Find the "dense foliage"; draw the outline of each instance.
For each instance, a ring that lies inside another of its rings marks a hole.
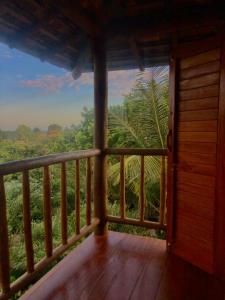
[[[152,77],[146,82],[140,73],[130,94],[124,96],[123,104],[109,107],[109,147],[124,147],[164,148],[167,132],[168,104],[168,79],[167,68],[154,68],[151,73]],[[47,130],[43,131],[38,128],[30,128],[22,124],[14,131],[0,131],[0,163],[53,153],[65,152],[83,149],[93,148],[93,109],[84,108],[82,112],[82,119],[80,123],[69,128],[63,128],[56,124],[50,124]],[[21,174],[14,174],[5,177],[6,187],[9,229],[10,233],[10,241],[11,263],[12,268],[11,279],[14,280],[24,272],[26,267],[22,217],[22,199]],[[44,248],[43,203],[42,194],[43,178],[42,169],[30,171],[31,199],[32,231],[35,255],[35,262],[39,261],[45,255]],[[149,220],[157,220],[159,213],[159,187],[160,157],[145,157],[145,187],[146,205],[145,218]],[[136,156],[130,156],[125,158],[126,190],[126,208],[128,216],[136,217],[138,213],[140,158]],[[60,171],[59,166],[51,166],[51,196],[53,212],[52,220],[53,224],[54,246],[60,245],[60,214],[59,210],[60,188]],[[111,214],[118,215],[120,210],[118,204],[119,196],[119,167],[118,156],[109,156],[109,210]],[[74,164],[70,161],[67,165],[67,171],[68,231],[70,235],[74,232]],[[85,161],[81,162],[81,225],[85,224]],[[154,234],[161,236],[162,232],[155,232],[127,226],[111,225],[111,229],[147,235]]]

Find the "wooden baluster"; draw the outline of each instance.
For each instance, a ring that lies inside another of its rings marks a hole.
[[[91,158],[87,158],[86,163],[86,224],[89,225],[91,224]]]
[[[0,286],[2,289],[2,294],[7,293],[10,289],[10,274],[9,255],[9,249],[8,232],[7,221],[6,204],[6,200],[4,182],[3,176],[0,176]]]
[[[165,195],[166,187],[165,189],[166,182],[166,178],[165,161],[165,156],[162,156],[161,158],[161,162],[160,179],[160,225],[162,225],[164,224],[165,208]]]
[[[145,194],[144,187],[145,183],[144,174],[144,156],[141,156],[141,166],[140,183],[140,220],[143,221],[144,221],[144,217],[145,203]]]
[[[50,178],[50,174],[49,167],[47,166],[45,167],[44,168],[43,180],[44,200],[44,217],[45,237],[45,246],[46,256],[51,258],[53,249],[52,238],[52,220],[51,201],[51,197]]]
[[[63,245],[67,244],[67,196],[66,177],[66,164],[64,161],[61,165],[61,229],[62,243]]]
[[[75,176],[76,188],[75,205],[75,212],[76,230],[76,234],[80,234],[80,165],[79,160],[76,160],[75,164],[76,168]]]
[[[29,175],[29,171],[25,170],[22,175],[22,179],[23,185],[22,183],[23,189],[23,221],[24,225],[25,245],[26,254],[27,266],[27,272],[31,274],[34,270],[34,256],[32,240],[31,218],[30,207],[30,188]]]
[[[121,155],[120,158],[120,215],[123,220],[125,217],[125,179],[124,162],[124,155]]]
[[[165,183],[164,187],[165,191],[165,201],[164,216],[164,223],[167,227],[167,208],[168,198],[167,194],[168,195],[167,191],[168,187],[168,177],[167,179],[168,173],[167,169],[168,163],[168,158],[169,157],[165,156]]]

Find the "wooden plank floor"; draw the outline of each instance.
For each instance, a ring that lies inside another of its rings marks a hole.
[[[224,299],[224,287],[223,283],[211,276],[185,262],[180,258],[166,254],[166,248],[165,241],[156,239],[114,232],[109,232],[108,237],[96,237],[92,235],[88,238],[67,256],[21,297],[24,300],[60,300],[64,299],[69,300],[81,299],[98,300],[104,299],[111,300],[124,300],[128,299],[147,300],[182,300],[220,300]]]

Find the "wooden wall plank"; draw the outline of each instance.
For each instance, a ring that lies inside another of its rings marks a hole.
[[[192,213],[190,214],[186,212],[179,210],[181,211],[178,211],[177,223],[179,224],[179,231],[177,232],[181,232],[183,236],[184,235],[191,237],[195,241],[196,241],[202,245],[206,249],[208,249],[212,250],[213,246],[213,227],[211,222],[206,222],[205,218],[203,217],[198,216]],[[192,222],[189,222],[191,218]]]
[[[215,143],[217,140],[217,132],[178,132],[178,141],[181,142],[205,142],[209,143],[210,142]]]
[[[216,143],[200,142],[199,141],[195,142],[187,142],[179,141],[179,145],[176,147],[178,147],[178,151],[185,151],[188,149],[189,152],[192,153],[208,153],[215,154],[216,152]]]
[[[190,67],[199,65],[207,63],[211,61],[218,60],[220,59],[220,48],[216,48],[218,49],[214,49],[207,52],[204,52],[200,54],[194,55],[190,57],[184,58],[186,59],[181,59],[180,66],[181,69],[190,68]]]
[[[178,108],[179,106],[179,111],[183,111],[198,110],[213,109],[218,107],[218,97],[213,97],[209,98],[206,98],[193,100],[187,101],[182,101],[180,102]]]
[[[189,215],[193,213],[194,214],[198,216],[200,216],[206,219],[206,222],[212,222],[212,221],[214,217],[214,203],[211,201],[206,201],[205,197],[201,195],[197,195],[188,191],[182,191],[182,193],[179,193],[177,197],[177,209],[182,211],[186,211]]]
[[[178,152],[178,163],[181,162],[185,162],[192,163],[197,165],[198,164],[202,164],[211,165],[215,166],[216,162],[216,156],[217,155],[208,153],[206,154],[184,152],[186,151],[180,151],[182,152]]]
[[[178,117],[179,119],[179,121],[189,121],[206,120],[217,120],[218,112],[218,110],[216,109],[212,109],[210,110],[204,110],[188,111],[180,112]]]
[[[206,250],[204,246],[200,243],[199,244],[197,240],[193,241],[193,238],[188,236],[182,235],[182,232],[178,232],[177,234],[179,238],[178,239],[175,247],[174,248],[174,253],[178,255],[184,259],[185,260],[192,262],[192,264],[199,266],[199,267],[208,272],[211,273],[213,272],[213,251],[211,250]]]
[[[189,90],[180,91],[179,94],[179,101],[189,100],[193,99],[206,98],[211,97],[215,97],[219,95],[219,86],[218,84],[214,84],[214,85],[198,88],[193,89]]]
[[[194,77],[206,74],[215,73],[213,72],[218,72],[220,68],[220,62],[221,61],[217,60],[208,63],[181,70],[180,73],[180,78],[181,80],[185,79],[189,79]]]
[[[199,182],[198,183],[182,182],[183,181],[179,178],[178,177],[177,184],[177,191],[182,193],[183,191],[190,192],[197,195],[201,195],[205,197],[207,200],[205,201],[211,201],[215,199],[215,188],[204,186]],[[201,175],[203,174],[198,174]],[[198,175],[197,173],[196,175]]]
[[[185,172],[190,172],[194,173],[207,175],[210,176],[215,176],[216,174],[216,167],[212,165],[208,165],[197,163],[199,164],[193,164],[192,162],[184,161],[179,161],[179,166],[180,170],[187,171]]]
[[[204,187],[212,188],[213,191],[215,188],[215,177],[209,176],[202,174],[195,174],[190,172],[186,172],[178,169],[178,170],[177,174],[179,183],[184,184],[187,182],[200,185]]]
[[[199,76],[194,78],[182,80],[180,82],[180,90],[187,90],[211,85],[218,84],[219,80],[219,73],[217,72],[213,73],[212,73],[205,75]]]
[[[178,125],[178,131],[189,132],[216,132],[217,130],[217,120],[210,120],[208,121],[194,121],[180,122]]]

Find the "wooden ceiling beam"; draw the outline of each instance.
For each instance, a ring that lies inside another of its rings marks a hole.
[[[152,21],[150,17],[148,19],[138,18],[127,18],[119,20],[115,20],[109,24],[106,30],[107,36],[110,39],[121,36],[126,40],[128,36],[133,37],[140,39],[151,40],[155,41],[169,36],[173,34],[179,33],[203,27],[214,27],[218,30],[224,26],[225,18],[225,14],[224,10],[219,9],[215,10],[211,9],[212,10],[205,10],[201,13],[197,14],[193,14],[192,17],[186,12],[181,13],[177,15],[173,15],[170,19],[166,18],[164,14],[158,16]]]
[[[90,52],[90,48],[88,42],[86,42],[86,43],[82,48],[81,46],[80,52],[76,61],[75,65],[73,67],[72,71],[72,75],[75,80],[79,78],[82,74],[83,70],[84,71],[89,58]]]
[[[75,1],[74,2],[70,1],[58,0],[56,5],[59,5],[61,11],[66,18],[70,19],[70,21],[79,27],[87,34],[93,37],[100,35],[101,35],[101,29],[97,22],[93,20],[81,6]]]
[[[143,56],[142,56],[140,47],[138,45],[137,41],[133,38],[131,38],[130,41],[131,46],[135,59],[136,59],[139,70],[143,72],[144,71],[144,67]]]

